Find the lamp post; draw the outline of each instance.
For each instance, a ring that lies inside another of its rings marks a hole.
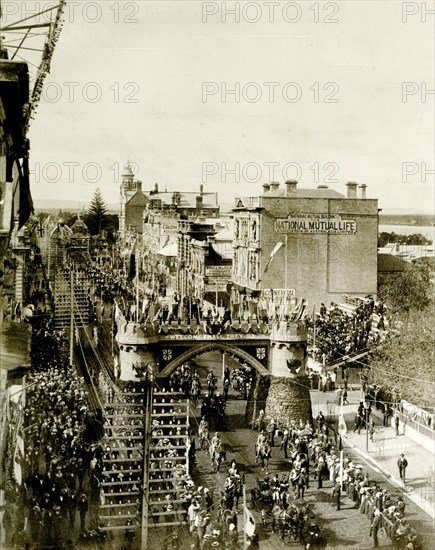
[[[365,414],[366,434],[366,452],[368,452],[368,443],[369,439],[368,435],[369,433],[368,416],[368,412],[370,407],[370,405],[365,399],[364,404]]]

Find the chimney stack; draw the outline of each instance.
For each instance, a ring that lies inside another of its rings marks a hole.
[[[203,197],[200,195],[196,197],[196,210],[199,216],[200,213],[201,214],[203,207]]]
[[[362,199],[366,199],[366,191],[367,185],[365,184],[361,184],[359,185],[360,193],[360,198]]]
[[[267,192],[270,191],[270,184],[268,183],[264,183],[263,186],[263,190],[265,194]]]
[[[136,183],[136,190],[138,191],[142,191],[142,183],[143,182],[139,181],[134,182]]]
[[[347,190],[347,198],[352,199],[358,198],[357,197],[357,188],[358,184],[355,182],[349,182],[346,184]]]
[[[292,193],[293,192],[297,190],[297,186],[298,182],[297,180],[286,180],[285,184],[286,188],[286,196],[290,196]]]
[[[154,190],[154,194],[158,194],[159,190],[158,185],[158,183],[155,183]]]
[[[202,197],[203,193],[203,184],[200,184],[200,194]]]
[[[280,184],[278,183],[280,182],[271,182],[270,187],[272,192],[273,191],[274,191],[278,189]]]

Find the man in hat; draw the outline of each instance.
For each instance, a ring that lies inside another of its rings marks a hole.
[[[194,531],[195,523],[196,518],[199,510],[199,506],[198,502],[194,499],[192,499],[191,503],[188,508],[187,514],[188,514],[189,529],[191,533]]]
[[[403,453],[402,453],[399,458],[397,462],[398,467],[400,476],[400,479],[405,483],[405,479],[406,469],[408,465],[408,462]]]
[[[88,508],[88,499],[85,493],[82,493],[79,499],[78,504],[80,519],[81,531],[85,531],[85,525],[86,515]]]
[[[375,508],[373,520],[371,526],[370,532],[370,536],[373,536],[373,541],[374,547],[378,547],[379,545],[378,536],[378,532],[381,525],[381,514],[380,510],[376,509]]]

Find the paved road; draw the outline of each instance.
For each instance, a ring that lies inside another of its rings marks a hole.
[[[344,549],[352,547],[356,549],[367,549],[373,547],[373,542],[369,535],[369,520],[354,508],[354,503],[345,496],[342,500],[341,511],[331,504],[332,485],[325,482],[323,490],[317,490],[315,482],[311,479],[309,488],[306,493],[305,501],[310,505],[327,540],[326,548]],[[227,463],[235,457],[241,473],[245,473],[247,502],[250,507],[249,492],[265,474],[255,462],[254,447],[257,434],[245,425],[244,414],[246,403],[235,396],[234,392],[230,392],[230,397],[227,407],[227,419],[226,430],[222,431],[224,444],[227,451]],[[198,464],[194,476],[197,485],[208,486],[213,492],[216,504],[219,500],[219,494],[225,480],[227,466],[223,465],[220,473],[212,472],[208,454],[204,451],[198,451]],[[427,550],[435,548],[432,542],[433,527],[431,518],[411,502],[407,503],[407,516],[419,532],[426,534]],[[206,376],[207,370],[212,370],[221,380],[222,358],[221,353],[210,354],[197,358],[196,362],[200,368],[199,371],[202,378]],[[283,546],[277,534],[272,533],[270,529],[265,529],[260,525],[260,550],[274,550]],[[284,460],[279,448],[275,447],[273,450],[269,474],[288,472],[288,462]],[[398,495],[398,490],[389,483],[384,481],[381,474],[369,465],[363,464],[371,477],[381,482],[383,487],[387,486],[392,493]],[[395,548],[385,534],[380,533],[379,546],[386,549]],[[355,463],[361,463],[361,456],[356,454],[353,449],[347,448],[346,453]],[[242,507],[239,503],[239,530],[242,523]],[[289,547],[301,548],[300,544],[295,543],[285,544]],[[254,515],[260,524],[259,514],[254,511]]]

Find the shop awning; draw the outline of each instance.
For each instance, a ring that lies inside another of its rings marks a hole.
[[[178,247],[177,243],[173,243],[165,246],[160,249],[157,253],[158,255],[166,257],[176,257],[178,254]]]

